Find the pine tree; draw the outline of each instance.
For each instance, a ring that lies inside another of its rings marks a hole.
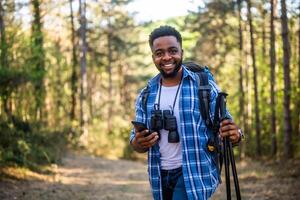
[[[277,151],[277,147],[276,128],[276,106],[275,95],[276,81],[275,77],[276,61],[276,49],[275,36],[276,36],[274,23],[276,15],[277,0],[270,0],[271,6],[270,27],[270,84],[271,106],[270,104],[271,110],[271,121],[272,147],[271,149],[272,155],[276,155]]]
[[[286,2],[285,0],[281,0],[281,21],[282,33],[281,31],[283,46],[283,58],[284,80],[284,152],[285,158],[292,158],[293,156],[292,143],[292,134],[291,115],[290,104],[291,94],[291,90],[290,69],[290,46],[289,35],[288,20],[287,15]]]
[[[253,26],[251,9],[252,5],[251,4],[251,0],[247,0],[248,19],[249,23],[250,31],[251,53],[252,60],[253,74],[254,93],[255,105],[255,118],[256,138],[256,155],[260,156],[261,154],[261,146],[260,135],[261,131],[260,126],[260,118],[259,105],[258,92],[257,75],[256,56],[255,50],[254,37],[254,30]]]

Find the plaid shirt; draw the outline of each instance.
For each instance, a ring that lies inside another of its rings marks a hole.
[[[196,74],[188,70],[183,65],[183,73],[182,86],[180,94],[179,102],[180,124],[177,126],[181,128],[182,162],[182,168],[187,195],[189,200],[196,199],[208,199],[215,191],[219,183],[219,174],[214,159],[216,155],[207,150],[207,146],[208,138],[213,134],[206,126],[201,116],[199,106],[199,100],[197,91],[198,85]],[[155,200],[162,200],[162,192],[160,168],[160,157],[159,146],[158,143],[148,150],[148,172],[153,196]],[[153,106],[156,98],[159,86],[160,75],[157,75],[148,82],[148,87],[150,88],[150,92],[147,103],[147,114],[143,108],[142,97],[142,90],[136,102],[136,120],[145,123],[149,127],[151,115],[151,110],[153,110]],[[213,117],[216,100],[219,90],[210,72],[206,69],[209,75],[209,83],[211,86],[210,104],[211,118]],[[134,138],[135,134],[134,130],[131,131],[130,142]]]

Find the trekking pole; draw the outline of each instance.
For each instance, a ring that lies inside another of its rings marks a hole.
[[[240,200],[241,198],[241,196],[240,191],[238,178],[236,168],[234,156],[231,142],[229,141],[228,140],[229,151],[229,155],[231,163],[232,168],[232,172],[234,180],[235,190],[237,199]]]
[[[231,200],[231,194],[230,177],[230,173],[229,168],[228,147],[227,148],[228,142],[226,136],[223,140],[223,147],[224,157],[225,173],[226,188],[227,200]]]
[[[231,142],[229,141],[228,137],[225,137],[223,140],[223,149],[224,155],[225,169],[226,189],[227,196],[227,200],[231,200],[231,196],[230,179],[229,164],[229,160],[230,158],[230,163],[232,168],[232,172],[233,176],[235,189],[236,195],[237,200],[241,200],[240,190],[239,185],[237,173],[236,168],[233,151]],[[226,115],[226,98],[227,94],[225,93],[219,93],[220,95],[220,107],[221,121],[227,118]]]

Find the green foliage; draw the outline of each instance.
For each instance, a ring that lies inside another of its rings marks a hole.
[[[123,128],[125,129],[121,129],[121,134],[120,134],[123,139],[126,143],[124,144],[126,144],[124,148],[123,149],[123,154],[122,158],[126,159],[135,160],[137,158],[135,153],[134,152],[134,151],[130,144],[130,136],[131,128]]]
[[[194,41],[191,58],[197,61],[203,65],[209,65],[215,68],[217,68],[224,65],[226,58],[231,51],[238,46],[237,45],[235,38],[238,38],[236,34],[238,33],[236,24],[236,20],[234,16],[232,3],[228,3],[228,1],[220,0],[216,1],[205,1],[205,7],[199,7],[198,12],[195,12],[188,15],[185,20],[185,29],[192,33],[198,33],[198,37]],[[212,59],[213,56],[216,59]]]
[[[13,91],[22,85],[31,80],[31,76],[27,72],[20,70],[10,69],[2,67],[0,69],[0,96],[5,97],[9,96]]]
[[[12,120],[0,120],[0,164],[16,164],[20,166],[24,166],[34,168],[38,165],[42,164],[46,164],[55,163],[59,162],[62,155],[65,150],[68,143],[67,136],[66,132],[60,132],[47,130],[43,130],[39,128],[41,124],[25,122],[17,118],[13,117]]]

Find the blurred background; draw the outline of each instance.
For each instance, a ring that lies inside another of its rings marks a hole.
[[[134,107],[136,95],[146,84],[148,79],[158,72],[152,63],[151,52],[148,46],[148,37],[151,31],[158,26],[167,24],[175,27],[182,33],[183,39],[184,58],[209,67],[221,89],[229,94],[227,104],[235,120],[244,131],[247,139],[236,150],[236,156],[240,159],[265,159],[271,161],[299,159],[300,153],[299,111],[300,107],[300,6],[299,0],[212,0],[194,1],[96,0],[0,0],[0,167],[11,166],[25,167],[32,170],[40,170],[42,165],[59,164],[67,150],[80,151],[111,159],[144,159],[146,155],[136,155],[129,146],[130,122],[134,117]]]

